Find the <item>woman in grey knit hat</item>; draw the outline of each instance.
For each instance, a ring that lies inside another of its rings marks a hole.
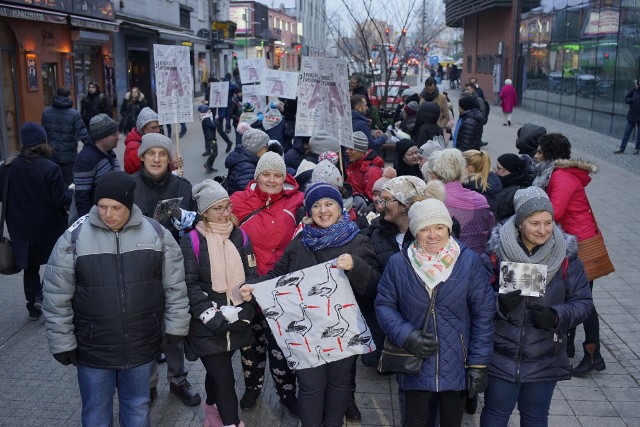
[[[574,236],[564,234],[554,221],[554,209],[545,191],[536,186],[516,191],[514,197],[515,215],[494,229],[488,244],[490,258],[494,271],[494,290],[498,293],[498,314],[495,321],[494,351],[488,371],[489,381],[484,397],[485,403],[481,417],[481,427],[506,427],[514,407],[518,405],[521,425],[547,425],[550,404],[557,381],[571,379],[571,368],[566,352],[566,331],[585,320],[593,308],[592,296],[582,263],[577,259],[577,244]],[[504,279],[507,271],[514,271],[516,290],[508,291],[497,279],[501,273]],[[528,292],[532,287],[535,292]]]

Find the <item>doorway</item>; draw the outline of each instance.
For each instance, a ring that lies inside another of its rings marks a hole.
[[[44,106],[53,106],[53,101],[56,95],[57,85],[57,63],[42,63],[42,74],[44,97]]]
[[[150,106],[155,110],[154,96],[151,85],[150,76],[154,76],[156,74],[150,70],[150,51],[146,50],[128,50],[128,82],[127,93],[133,87],[137,87],[144,96],[149,106]]]
[[[17,97],[17,83],[15,77],[16,63],[14,45],[14,38],[10,30],[0,21],[0,80],[2,84],[0,86],[0,158],[4,160],[11,154],[19,151],[20,147],[19,141],[18,112],[19,105]]]

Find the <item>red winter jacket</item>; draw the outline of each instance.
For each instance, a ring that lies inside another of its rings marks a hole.
[[[556,161],[546,190],[554,209],[554,219],[566,233],[575,235],[578,242],[597,235],[596,223],[584,188],[592,181],[589,174],[598,171],[595,165],[579,160],[561,160]]]
[[[347,167],[347,182],[352,186],[354,195],[359,194],[365,195],[369,200],[373,200],[372,190],[373,186],[378,179],[382,177],[382,169],[384,166],[384,160],[376,155],[375,151],[370,150],[362,158],[351,164]]]
[[[233,193],[230,198],[234,206],[233,212],[240,223],[257,209],[269,205],[252,216],[241,227],[248,235],[252,243],[256,258],[258,275],[264,275],[270,271],[283,254],[285,249],[293,237],[297,225],[296,213],[303,203],[304,194],[298,190],[298,185],[293,177],[287,173],[283,191],[276,195],[270,195],[260,190],[255,180],[250,181],[246,190]]]
[[[124,168],[128,174],[133,174],[141,169],[141,161],[138,156],[138,149],[141,144],[142,135],[138,132],[137,128],[134,127],[127,135],[125,139]]]

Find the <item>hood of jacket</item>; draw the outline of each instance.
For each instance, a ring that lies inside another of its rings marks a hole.
[[[499,244],[500,240],[500,232],[502,227],[506,226],[510,222],[506,222],[501,224],[496,225],[491,232],[487,245],[488,251],[492,253],[498,253]],[[566,257],[570,259],[577,257],[578,249],[578,243],[576,237],[573,235],[568,234],[561,230],[565,241],[566,247]]]
[[[240,163],[245,162],[249,162],[255,165],[257,165],[259,158],[254,154],[249,151],[242,145],[237,145],[235,149],[229,154],[225,160],[225,166],[229,169],[236,166]]]
[[[440,109],[437,103],[431,101],[427,101],[420,104],[416,117],[415,126],[417,128],[426,123],[431,124],[436,124],[440,116]]]
[[[144,100],[145,98],[144,94],[141,92],[139,92],[139,98],[138,96],[137,102],[140,102]],[[125,96],[125,101],[130,101],[131,97],[130,98],[131,92],[127,92]]]
[[[516,143],[516,147],[519,151],[519,154],[526,154],[533,157],[539,145],[538,142],[540,136],[546,134],[546,128],[530,123],[525,123],[518,131],[518,135]]]
[[[598,167],[586,161],[578,159],[557,159],[554,164],[554,170],[560,169],[570,173],[577,177],[583,186],[586,187],[593,179],[588,175],[597,173]]]
[[[54,108],[61,109],[67,109],[72,108],[73,104],[73,101],[68,97],[60,96],[56,96],[53,101],[52,105]]]

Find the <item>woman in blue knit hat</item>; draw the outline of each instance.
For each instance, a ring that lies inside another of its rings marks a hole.
[[[7,190],[6,217],[7,226],[14,250],[17,268],[24,271],[23,280],[26,305],[30,320],[36,320],[41,316],[42,287],[39,274],[40,266],[46,263],[57,240],[67,227],[69,206],[71,202],[71,192],[65,185],[60,167],[50,159],[53,153],[53,148],[47,141],[47,133],[38,123],[28,122],[21,127],[21,150],[17,156],[6,160],[0,168],[0,198],[6,184],[4,179],[9,179]]]
[[[280,276],[284,274],[334,260],[336,268],[344,270],[356,297],[370,297],[375,295],[379,278],[378,267],[373,246],[369,238],[359,232],[357,225],[351,221],[343,207],[342,197],[336,186],[327,183],[319,182],[309,186],[305,192],[304,204],[306,213],[303,230],[289,244],[280,260],[268,274],[252,281],[259,281]],[[351,390],[351,368],[357,356],[353,356],[316,367],[296,370],[296,375],[298,382],[298,409],[303,427],[311,426],[342,427],[347,406],[353,397]],[[253,287],[246,285],[241,288],[242,297],[250,300]]]

